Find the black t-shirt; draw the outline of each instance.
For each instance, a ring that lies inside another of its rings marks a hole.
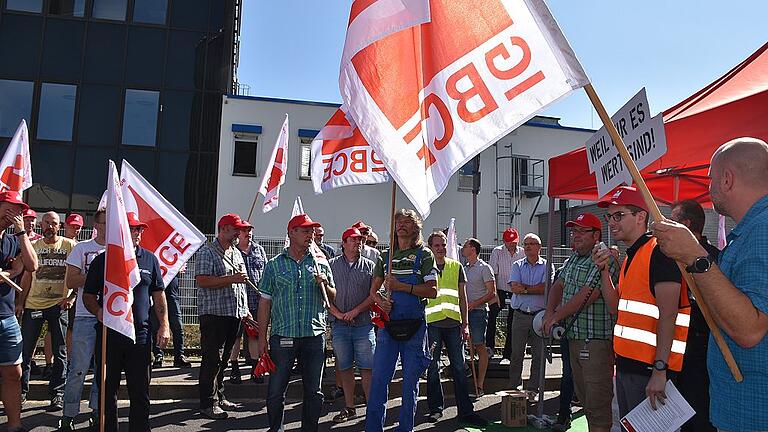
[[[655,245],[651,255],[649,270],[650,293],[655,297],[655,284],[663,282],[671,282],[682,283],[682,275],[675,261],[663,254],[659,246]],[[617,366],[626,371],[644,374],[650,376],[652,371],[651,366],[643,362],[638,361],[617,356]],[[646,244],[652,237],[652,233],[647,233],[642,236],[631,246],[627,250],[627,264],[624,270],[625,276],[633,259],[639,248]],[[672,376],[674,372],[668,371],[668,377]]]
[[[0,269],[6,271],[10,269],[12,260],[20,255],[20,245],[17,237],[4,232],[0,240]],[[15,312],[15,298],[16,290],[4,282],[0,286],[0,319],[5,319],[14,316]]]
[[[689,328],[688,340],[690,341],[693,336],[700,340],[694,343],[700,344],[708,339],[710,331],[705,319],[691,291],[688,292],[691,305],[691,318]],[[706,250],[710,259],[714,262],[717,263],[719,259],[720,250],[709,242],[705,236],[702,236],[700,243]]]
[[[150,342],[149,338],[150,324],[151,293],[164,290],[160,267],[157,259],[151,252],[139,246],[136,250],[136,257],[141,276],[140,281],[133,289],[134,302],[132,308],[136,339],[136,344],[145,344]],[[89,268],[84,287],[84,293],[96,294],[98,302],[102,306],[102,299],[104,280],[105,252],[95,257]]]

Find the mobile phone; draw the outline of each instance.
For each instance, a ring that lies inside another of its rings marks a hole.
[[[602,241],[598,243],[599,249],[600,250],[606,250],[608,249],[607,245],[603,242]]]

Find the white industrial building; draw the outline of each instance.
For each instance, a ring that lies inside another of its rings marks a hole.
[[[345,228],[360,219],[373,226],[380,237],[388,236],[391,184],[384,184],[343,187],[315,196],[310,177],[310,142],[338,107],[339,104],[231,95],[223,98],[218,174],[217,215],[234,212],[246,217],[256,194],[286,113],[290,119],[288,173],[285,184],[281,186],[279,207],[266,214],[261,213],[262,195],[258,199],[251,219],[258,237],[284,237],[295,197],[300,195],[306,212],[325,227],[327,239],[338,239]],[[483,244],[497,244],[501,232],[511,224],[523,233],[540,230],[537,216],[547,212],[546,182],[549,175],[547,162],[549,158],[580,147],[595,130],[561,126],[557,118],[537,116],[481,153],[479,158],[480,184],[476,206],[476,235]],[[424,223],[425,232],[445,227],[451,217],[455,217],[459,239],[473,235],[473,196],[472,189],[474,164],[470,163],[457,173],[441,197],[433,203],[431,213]],[[397,200],[397,207],[413,207],[401,192]]]

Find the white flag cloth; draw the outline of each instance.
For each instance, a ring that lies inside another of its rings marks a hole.
[[[449,224],[447,238],[447,248],[446,255],[447,257],[455,260],[459,260],[458,245],[456,232],[455,227],[455,218],[451,218]]]
[[[0,191],[10,190],[22,192],[32,186],[31,162],[30,156],[28,130],[26,121],[22,120],[10,142],[3,157],[0,161]]]
[[[169,202],[124,159],[120,170],[123,195],[125,199],[127,211],[136,213],[139,219],[148,225],[142,235],[141,246],[153,253],[158,259],[163,278],[163,282],[167,285],[190,258],[206,240],[204,234],[199,230]]]
[[[342,109],[338,109],[314,139],[311,146],[312,178],[315,193],[320,194],[328,190],[338,187],[351,185],[384,183],[390,179],[382,162],[354,124],[349,122]]]
[[[133,288],[140,282],[140,273],[137,263],[134,248],[126,214],[126,210],[116,166],[114,162],[109,160],[108,193],[106,209],[106,239],[103,304],[103,323],[108,327],[128,337],[135,342],[135,333],[132,310],[133,300]]]
[[[259,191],[265,197],[262,210],[264,214],[278,206],[280,185],[284,184],[286,175],[288,154],[289,126],[288,114],[286,114],[285,120],[279,134],[271,155],[268,167],[264,172],[264,176]]]
[[[344,109],[418,211],[426,218],[431,203],[443,192],[453,174],[477,154],[522,124],[548,105],[590,82],[543,0],[431,0],[425,12],[426,1],[386,1],[393,9],[395,2],[409,11],[380,15],[385,22],[395,15],[421,19],[400,19],[400,31],[375,33],[359,41],[358,20],[377,21],[378,15],[367,11],[383,1],[357,0],[353,3],[340,73],[340,90]]]
[[[297,196],[294,203],[291,216],[291,219],[296,216],[304,213],[303,205],[300,196]],[[286,235],[284,245],[285,248],[289,247],[290,243],[290,240],[287,234]]]

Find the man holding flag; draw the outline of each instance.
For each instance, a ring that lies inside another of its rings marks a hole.
[[[108,327],[106,341],[107,345],[106,359],[102,359],[102,326],[97,327],[97,364],[106,364],[105,386],[102,390],[105,401],[104,414],[105,430],[118,431],[117,406],[117,395],[123,370],[131,403],[129,415],[129,431],[149,431],[149,390],[152,354],[152,342],[150,334],[150,314],[152,301],[160,326],[158,333],[158,344],[164,348],[170,338],[166,300],[159,261],[151,252],[139,246],[142,234],[147,225],[138,219],[135,213],[127,213],[127,221],[113,212],[123,206],[110,203],[107,208],[107,250],[93,260],[86,276],[83,299],[86,308]],[[116,243],[114,233],[118,235],[117,242],[125,228],[129,228],[132,245]],[[132,246],[136,256],[125,259],[126,249]],[[117,201],[113,196],[109,201]]]

